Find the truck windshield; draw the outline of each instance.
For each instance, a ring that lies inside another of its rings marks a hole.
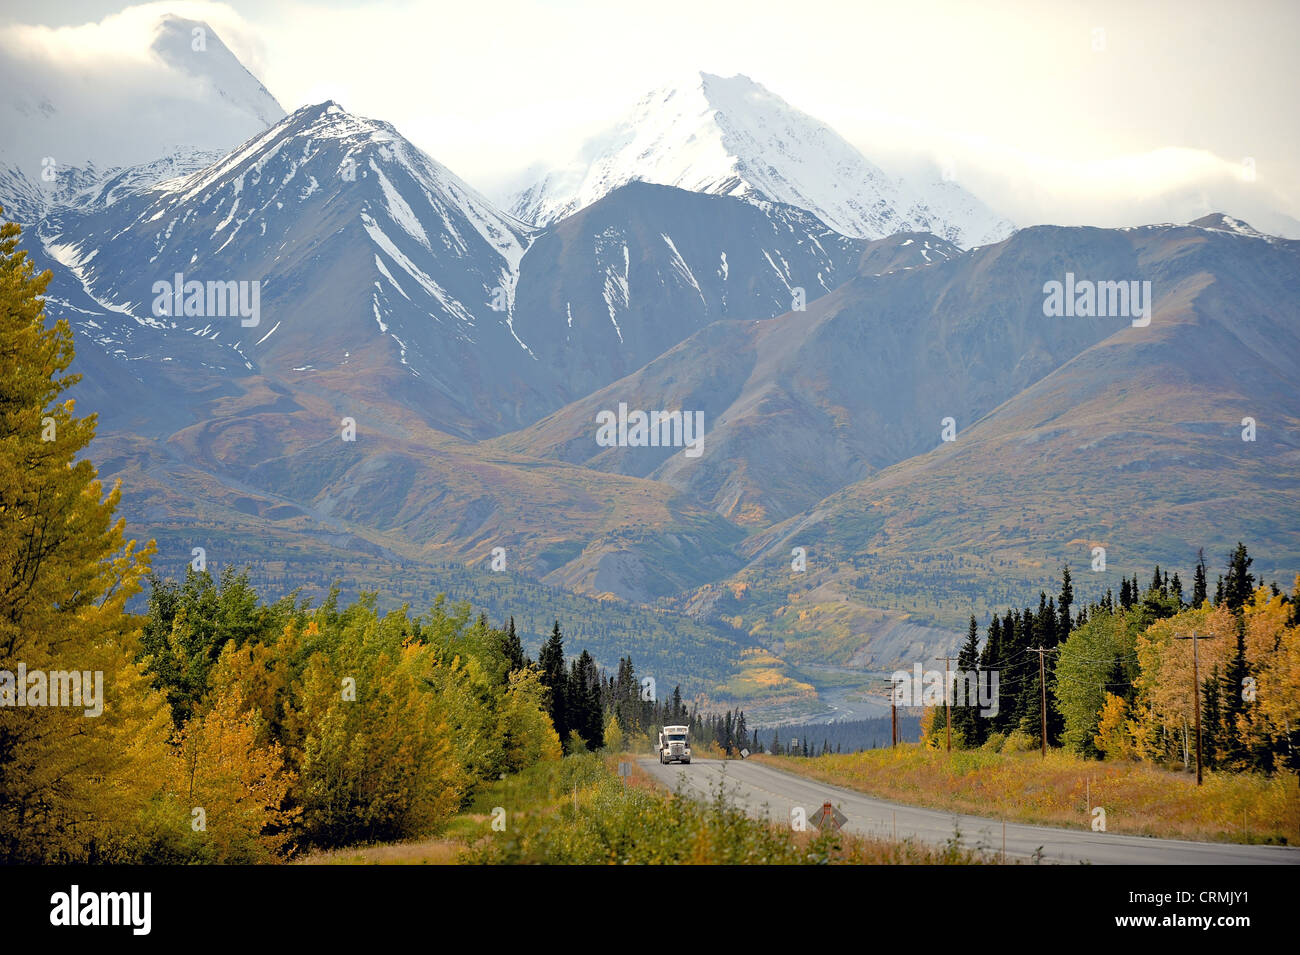
[[[683,734],[669,734],[667,738],[670,742],[685,742],[687,737]]]

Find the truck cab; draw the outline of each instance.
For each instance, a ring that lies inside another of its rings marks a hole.
[[[691,751],[688,736],[688,727],[682,725],[664,726],[658,735],[658,751],[661,764],[676,762],[687,764],[691,763]]]

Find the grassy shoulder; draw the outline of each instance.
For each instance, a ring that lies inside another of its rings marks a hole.
[[[797,832],[748,816],[719,793],[706,804],[669,792],[640,770],[633,755],[583,754],[537,765],[482,788],[473,801],[438,837],[423,841],[316,852],[300,860],[305,864],[974,864],[996,862],[994,858],[955,845],[932,846],[909,840],[895,842],[840,833]],[[620,761],[633,764],[630,777],[617,775]]]
[[[751,756],[783,770],[905,804],[1072,829],[1092,829],[1094,807],[1104,808],[1106,832],[1200,841],[1300,845],[1300,791],[1295,776],[1208,772],[1198,789],[1194,775],[1164,770],[1144,763],[1088,760],[1060,750],[1049,751],[1045,759],[1037,752],[994,752],[983,750],[932,750],[913,743],[896,747],[820,757]]]

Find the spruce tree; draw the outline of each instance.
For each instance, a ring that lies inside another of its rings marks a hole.
[[[561,740],[566,742],[573,727],[569,719],[566,695],[568,681],[564,663],[563,638],[557,619],[550,637],[542,647],[539,657],[538,665],[541,672],[541,682],[547,689],[547,709],[555,729]]]
[[[1058,628],[1059,640],[1063,642],[1068,638],[1072,628],[1071,609],[1073,602],[1073,593],[1071,576],[1068,564],[1062,567],[1062,583],[1060,593],[1057,600],[1057,607],[1059,618]]]
[[[1245,545],[1239,542],[1230,557],[1227,577],[1223,582],[1223,598],[1229,610],[1235,613],[1240,612],[1253,595],[1255,578],[1248,570],[1253,561],[1248,555]]]
[[[599,749],[603,744],[603,728],[604,722],[600,704],[599,693],[600,678],[593,659],[585,648],[571,667],[565,697],[570,728],[576,730],[589,749]]]
[[[980,669],[986,671],[1000,669],[1001,637],[1001,621],[997,615],[993,614],[987,629],[986,641],[980,657]]]
[[[1195,569],[1194,584],[1191,605],[1193,609],[1197,608],[1208,599],[1206,565],[1202,548],[1198,552],[1198,561]]]
[[[1030,608],[1026,607],[1020,617],[1020,644],[1022,648],[1019,685],[1021,690],[1018,696],[1016,720],[1012,725],[1024,729],[1023,722],[1030,717],[1035,721],[1032,737],[1036,742],[1040,735],[1037,722],[1039,711],[1039,670],[1037,653],[1030,652],[1030,648],[1040,645],[1035,628],[1035,616]]]
[[[525,659],[522,644],[517,634],[513,616],[511,616],[506,630],[504,634],[503,647],[503,652],[508,664],[508,673],[525,667]]]
[[[969,620],[967,640],[960,649],[957,660],[957,687],[967,687],[967,693],[976,692],[976,699],[964,699],[959,696],[954,700],[953,728],[968,747],[974,747],[983,743],[982,724],[978,711],[979,661],[978,638],[978,627],[976,619],[973,614]],[[976,676],[975,686],[971,687],[969,683],[963,680],[963,674],[974,672]]]
[[[1208,768],[1217,768],[1222,740],[1222,722],[1220,700],[1221,680],[1217,663],[1213,668],[1211,675],[1202,679],[1202,743],[1203,763]]]
[[[1222,681],[1222,736],[1220,747],[1226,764],[1236,769],[1245,768],[1247,761],[1247,749],[1240,732],[1237,719],[1244,711],[1245,705],[1243,692],[1246,679],[1251,675],[1246,656],[1244,617],[1239,613],[1236,619],[1236,644],[1234,652],[1227,665]]]
[[[1018,726],[1021,696],[1026,678],[1027,642],[1018,611],[1008,610],[1002,621],[1000,663],[1000,689],[1001,697],[997,716],[993,718],[994,728],[999,732],[1007,733]]]

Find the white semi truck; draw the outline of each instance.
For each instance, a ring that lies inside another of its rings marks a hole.
[[[658,735],[658,745],[659,757],[661,764],[667,764],[673,762],[681,762],[687,764],[691,763],[691,751],[688,736],[688,727],[683,725],[664,726]]]

